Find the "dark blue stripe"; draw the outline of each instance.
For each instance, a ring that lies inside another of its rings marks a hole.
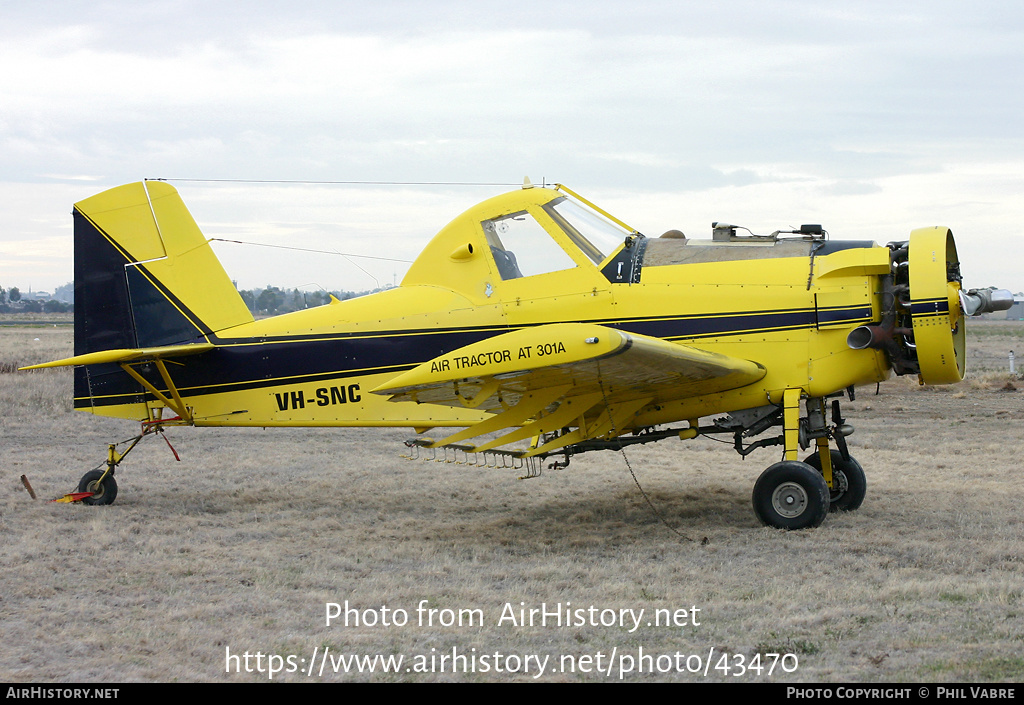
[[[603,324],[626,331],[658,338],[680,340],[705,338],[808,327],[815,325],[815,314],[813,310],[730,315],[709,317],[694,317],[654,320],[609,321]]]
[[[866,306],[859,308],[839,308],[819,309],[817,313],[818,325],[832,325],[842,323],[871,320],[872,310],[870,306]]]
[[[945,314],[949,314],[949,304],[947,298],[916,301],[911,300],[911,310],[912,316],[934,315]]]
[[[183,360],[183,366],[171,365],[172,378],[183,396],[194,396],[350,377],[376,372],[398,373],[451,351],[514,329],[500,326],[460,329],[340,333],[311,340],[300,336],[243,340],[217,340],[224,346]],[[628,332],[681,342],[703,338],[812,328],[819,323],[820,315],[811,310],[775,311],[729,315],[647,319],[592,320],[587,322],[611,327]],[[115,364],[88,366],[93,396],[115,397],[106,399],[76,399],[76,407],[133,403],[144,401],[136,384]],[[830,321],[869,317],[871,308],[828,309],[825,313]],[[164,387],[156,371],[139,365],[137,370],[160,390]],[[85,368],[76,368],[76,376],[84,382]]]

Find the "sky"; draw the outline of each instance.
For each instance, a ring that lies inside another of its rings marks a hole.
[[[693,238],[710,238],[712,221],[728,221],[762,234],[804,223],[821,223],[836,239],[903,240],[918,226],[948,225],[956,237],[966,285],[1024,289],[1024,133],[1024,4],[1017,2],[886,1],[552,2],[202,2],[187,0],[72,3],[0,1],[0,286],[49,291],[73,279],[71,204],[108,188],[144,178],[171,178],[206,236],[411,261],[440,227],[479,201],[515,187],[523,178],[567,185],[649,236],[675,227]],[[400,281],[408,264],[217,242],[213,247],[238,287],[362,290]],[[467,186],[396,186],[308,183],[370,181],[486,184]]]

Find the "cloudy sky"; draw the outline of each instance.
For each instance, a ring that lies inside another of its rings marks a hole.
[[[822,223],[834,238],[894,241],[920,226],[948,225],[956,235],[967,285],[1024,289],[1024,136],[1024,5],[1018,2],[866,2],[746,0],[711,2],[370,2],[61,2],[0,0],[0,286],[50,290],[72,279],[71,205],[97,191],[142,178],[170,178],[207,236],[411,260],[438,229],[464,209],[509,187],[264,184],[204,180],[446,182],[519,183],[523,177],[565,183],[648,235],[677,227],[692,237],[708,237],[715,219],[741,224],[760,234],[806,222]],[[363,289],[401,279],[407,265],[220,243],[215,248],[238,286]]]

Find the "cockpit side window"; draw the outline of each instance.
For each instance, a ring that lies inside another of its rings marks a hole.
[[[528,211],[523,211],[482,222],[482,226],[501,278],[507,280],[574,268],[578,265],[552,238],[550,234],[542,227]]]

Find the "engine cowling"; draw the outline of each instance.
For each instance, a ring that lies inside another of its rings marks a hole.
[[[912,336],[922,381],[928,384],[946,384],[962,381],[965,370],[965,329],[963,312],[960,305],[961,275],[954,237],[948,228],[935,227],[915,230],[911,233],[908,258],[909,280],[909,302]]]
[[[918,374],[924,384],[947,384],[961,381],[965,373],[965,320],[967,316],[1007,309],[1013,304],[1012,293],[1003,289],[961,291],[960,265],[952,232],[943,226],[912,230],[909,241],[890,243],[891,274],[883,278],[882,322],[859,327],[850,333],[847,343],[853,349],[873,348],[885,350],[896,374]]]

